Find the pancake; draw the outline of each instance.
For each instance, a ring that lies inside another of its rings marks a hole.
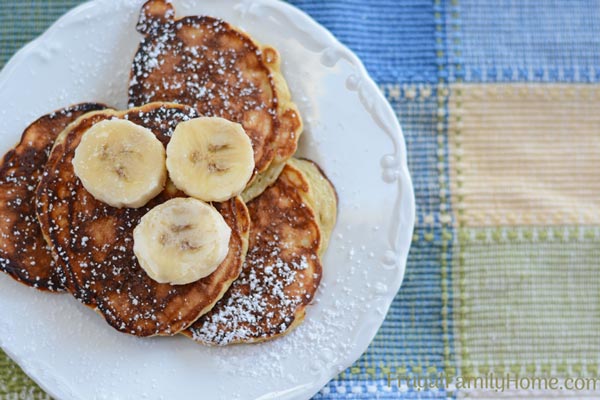
[[[138,106],[153,101],[171,101],[193,106],[206,116],[219,116],[242,124],[252,141],[255,159],[255,173],[242,197],[247,201],[257,196],[276,179],[284,164],[295,152],[302,127],[302,122],[296,106],[292,103],[288,87],[280,71],[280,56],[274,48],[258,44],[249,35],[221,20],[206,16],[192,16],[176,19],[173,6],[166,0],[150,0],[144,4],[137,28],[144,36],[134,58],[129,89],[129,106]]]
[[[51,148],[56,138],[65,127],[86,112],[106,108],[101,104],[83,103],[58,110],[39,118],[25,129],[18,144],[4,155],[0,168],[0,215],[2,219],[0,226],[0,269],[21,283],[46,291],[61,291],[64,287],[65,281],[43,236],[36,217],[34,200],[36,188],[39,182]]]
[[[56,249],[66,268],[66,272],[73,283],[73,294],[84,303],[97,308],[111,326],[120,331],[138,336],[171,335],[183,330],[214,305],[238,276],[247,250],[249,226],[248,210],[240,197],[215,205],[232,230],[227,257],[210,276],[186,285],[160,284],[150,278],[138,263],[133,251],[133,231],[143,215],[156,205],[174,197],[185,196],[171,184],[160,194],[143,207],[117,209],[99,201],[86,191],[74,173],[71,162],[76,148],[83,134],[94,124],[106,119],[121,118],[149,128],[165,146],[168,142],[176,125],[180,122],[197,116],[197,111],[187,106],[161,103],[154,103],[120,112],[110,110],[91,113],[80,118],[61,134],[52,150],[46,172],[37,190],[38,214],[42,230]]]
[[[263,191],[277,179],[284,167],[286,163],[272,163],[268,169],[262,173],[256,176],[256,178],[251,185],[244,190],[241,195],[244,201],[248,202],[260,195]]]
[[[307,199],[316,215],[321,232],[321,241],[319,251],[319,255],[321,258],[328,247],[330,238],[336,222],[337,216],[337,206],[338,200],[337,193],[332,183],[318,165],[312,160],[292,158],[287,163],[302,172],[309,185],[308,197]]]
[[[240,276],[213,309],[182,333],[201,343],[213,345],[260,342],[288,333],[304,319],[306,306],[312,301],[319,285],[322,273],[322,266],[320,261],[322,229],[319,224],[319,217],[311,205],[316,200],[312,197],[316,192],[311,182],[315,177],[320,183],[324,179],[319,171],[317,177],[312,169],[310,178],[301,169],[316,168],[308,161],[287,163],[278,179],[259,196],[247,204],[252,222],[251,226],[249,250]],[[322,212],[335,222],[336,207],[335,192],[327,189],[322,194],[331,198],[321,200]],[[333,209],[325,207],[333,205]]]

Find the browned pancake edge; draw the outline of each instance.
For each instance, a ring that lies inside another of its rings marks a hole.
[[[85,113],[106,108],[103,104],[82,103],[60,109],[37,119],[24,130],[19,143],[5,154],[0,165],[0,217],[3,221],[0,225],[0,269],[21,283],[46,291],[62,291],[66,284],[66,278],[57,264],[51,249],[46,242],[37,221],[35,203],[35,190],[40,180],[51,149],[56,138],[68,125]]]

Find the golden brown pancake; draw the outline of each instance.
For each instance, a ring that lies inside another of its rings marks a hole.
[[[321,243],[320,228],[309,199],[311,190],[309,181],[301,170],[288,163],[277,180],[258,197],[247,204],[252,222],[251,226],[249,250],[240,275],[220,301],[208,312],[183,333],[201,343],[216,345],[258,342],[274,338],[288,332],[303,320],[306,306],[311,302],[320,283],[322,268],[318,255]]]
[[[144,35],[134,59],[129,90],[129,106],[137,106],[153,101],[170,101],[195,106],[204,116],[219,116],[242,124],[253,144],[255,160],[255,174],[244,196],[245,201],[255,197],[276,179],[284,164],[295,152],[302,127],[302,122],[296,106],[292,103],[287,85],[280,71],[279,53],[272,47],[259,45],[245,33],[221,20],[206,16],[192,16],[176,19],[173,6],[165,0],[149,0],[143,7],[137,28]]]
[[[309,185],[309,195],[307,199],[316,216],[321,232],[321,241],[319,251],[319,255],[321,258],[328,247],[330,238],[336,222],[337,216],[337,211],[338,195],[332,183],[318,165],[313,160],[292,158],[287,163],[302,172]]]
[[[80,118],[62,133],[51,153],[46,171],[37,191],[38,215],[44,233],[55,247],[73,283],[74,295],[87,305],[95,305],[110,325],[119,331],[139,336],[172,335],[186,328],[201,315],[211,309],[239,274],[247,249],[249,225],[249,215],[246,207],[239,197],[215,205],[232,230],[228,256],[212,274],[198,281],[185,285],[160,284],[150,278],[139,265],[133,251],[133,230],[143,215],[154,206],[174,197],[185,196],[171,185],[146,205],[138,209],[129,208],[117,209],[99,201],[86,191],[74,173],[71,162],[82,135],[94,124],[106,119],[121,118],[149,128],[166,147],[176,125],[180,122],[198,116],[197,111],[187,106],[162,103],[153,103],[141,107],[119,112],[107,110],[88,114]]]
[[[41,117],[26,128],[19,143],[5,155],[0,166],[0,216],[2,220],[0,227],[0,270],[4,271],[18,281],[42,290],[57,291],[64,289],[65,280],[55,262],[53,255],[40,230],[35,211],[35,190],[39,182],[51,148],[56,138],[65,127],[86,112],[103,109],[103,104],[83,103],[61,109]]]

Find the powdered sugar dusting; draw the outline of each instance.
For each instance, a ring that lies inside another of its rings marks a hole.
[[[227,300],[205,319],[198,329],[193,329],[193,338],[199,341],[223,345],[231,343],[268,338],[273,335],[284,333],[293,321],[296,308],[305,302],[301,293],[294,293],[289,290],[300,274],[310,268],[306,256],[302,256],[297,260],[286,262],[280,256],[280,250],[274,246],[267,257],[261,255],[264,249],[253,248],[247,256],[246,264],[241,275],[233,284],[228,293]],[[311,295],[307,293],[309,300]]]
[[[165,146],[178,123],[198,116],[197,111],[187,106],[156,103],[121,113],[109,112],[99,113],[84,117],[68,130],[52,152],[38,191],[38,212],[42,228],[51,241],[72,282],[72,293],[81,301],[98,309],[115,329],[138,336],[163,335],[175,334],[197,319],[202,310],[212,303],[223,286],[234,279],[241,264],[241,235],[240,220],[244,221],[245,206],[237,204],[242,200],[233,199],[225,203],[215,205],[232,229],[232,237],[228,256],[215,272],[213,280],[200,280],[188,285],[176,285],[160,284],[150,278],[139,265],[133,251],[133,230],[143,215],[154,206],[183,193],[170,186],[141,208],[114,208],[97,200],[84,188],[74,172],[71,160],[82,135],[94,124],[106,119],[123,118],[150,129]]]
[[[62,290],[65,284],[65,278],[58,267],[50,249],[46,244],[36,217],[35,204],[35,190],[40,180],[51,148],[55,139],[65,126],[84,113],[101,108],[99,104],[79,104],[50,113],[33,122],[24,132],[20,143],[5,155],[0,170],[0,210],[2,217],[0,228],[0,269],[9,273],[13,278],[36,288],[53,291]]]
[[[129,107],[138,106],[154,101],[170,101],[193,106],[206,116],[218,116],[242,124],[252,141],[257,172],[264,172],[279,151],[284,151],[289,158],[295,149],[301,123],[296,112],[287,112],[287,98],[282,100],[281,96],[287,96],[287,90],[274,75],[279,73],[277,52],[270,48],[266,52],[248,36],[221,19],[205,16],[190,16],[175,20],[172,6],[156,1],[147,4],[140,17],[137,29],[145,35],[134,58],[129,85]]]
[[[314,214],[300,195],[300,189],[291,177],[294,173],[291,169],[285,168],[276,182],[248,205],[252,222],[248,253],[240,275],[225,295],[212,310],[193,325],[190,331],[194,339],[201,342],[220,345],[244,342],[255,342],[281,335],[301,321],[304,315],[304,308],[312,300],[320,282],[322,270],[320,261],[317,255],[320,237]]]

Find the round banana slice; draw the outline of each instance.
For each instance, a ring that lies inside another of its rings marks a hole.
[[[185,121],[178,124],[167,147],[167,168],[171,179],[178,188],[190,196],[206,201],[224,201],[240,194],[247,184],[252,175],[255,165],[252,144],[241,125],[219,117],[203,117]]]
[[[134,244],[133,249],[140,265],[152,279],[160,283],[181,284],[192,283],[213,273],[228,255],[231,230],[220,213],[212,206],[202,201],[192,198],[174,198],[155,207],[142,217],[139,224],[134,230]]]
[[[123,119],[113,119],[98,122],[86,131],[77,147],[72,162],[75,173],[82,183],[85,189],[97,199],[114,207],[129,207],[136,208],[144,205],[163,190],[167,176],[165,165],[165,150],[163,145],[150,130]]]

